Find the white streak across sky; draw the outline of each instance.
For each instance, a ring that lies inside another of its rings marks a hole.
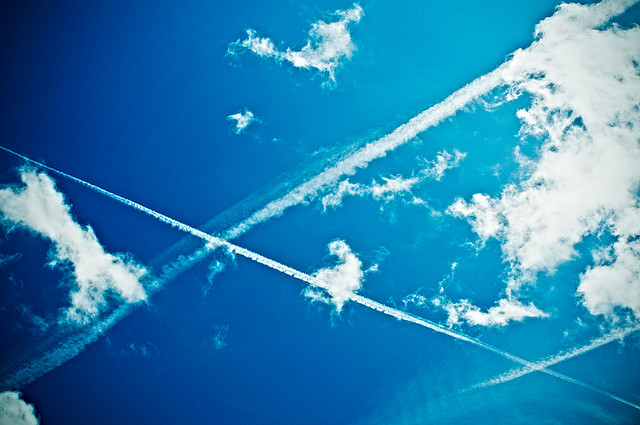
[[[470,389],[484,388],[505,383],[523,376],[535,371],[552,366],[559,363],[586,353],[617,340],[621,341],[628,335],[640,330],[640,325],[635,325],[621,329],[617,329],[607,334],[594,339],[587,344],[579,347],[576,347],[568,351],[559,353],[551,357],[534,362],[527,366],[509,371],[499,376],[475,385]]]
[[[229,252],[242,256],[316,287],[320,287],[315,277],[302,272],[252,251],[206,233],[186,224],[130,200],[63,172],[33,160],[7,148],[0,146],[0,148],[27,161],[71,180],[121,203],[127,205],[175,228],[190,234],[207,242],[212,247],[223,247]],[[355,293],[350,296],[350,300],[368,308],[378,311],[402,321],[410,322],[456,339],[470,343],[524,366],[528,369],[542,372],[565,381],[595,392],[640,410],[640,406],[608,392],[560,373],[547,369],[539,363],[533,363],[470,336],[457,332],[424,318],[391,307]]]

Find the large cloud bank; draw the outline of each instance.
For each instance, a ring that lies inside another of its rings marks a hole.
[[[640,216],[638,192],[640,175],[640,27],[625,29],[608,22],[611,17],[628,7],[629,1],[606,1],[593,6],[563,4],[553,16],[542,21],[536,28],[537,39],[528,49],[516,51],[505,70],[504,78],[519,94],[526,93],[532,97],[531,107],[517,112],[522,122],[521,136],[542,139],[539,155],[521,162],[524,177],[520,183],[506,186],[496,198],[478,192],[468,200],[458,199],[449,209],[449,214],[467,219],[482,242],[494,237],[500,241],[505,260],[512,266],[506,290],[507,302],[514,303],[523,284],[534,283],[538,272],[553,273],[559,266],[578,256],[577,245],[589,234],[608,234],[614,242],[594,252],[594,264],[581,275],[578,292],[584,306],[593,314],[612,314],[623,311],[631,311],[640,317]]]
[[[85,322],[99,314],[106,301],[106,293],[116,294],[127,302],[139,302],[147,299],[141,280],[146,273],[145,268],[122,255],[114,255],[106,252],[90,226],[83,227],[75,221],[61,193],[57,191],[53,180],[47,175],[25,167],[21,171],[22,185],[11,185],[0,189],[0,217],[3,225],[10,229],[22,228],[51,241],[53,245],[50,255],[52,259],[51,264],[68,268],[72,277],[71,305],[67,310],[67,317],[74,322]]]

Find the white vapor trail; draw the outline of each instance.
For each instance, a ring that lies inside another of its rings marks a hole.
[[[232,253],[240,255],[316,287],[320,287],[315,277],[302,272],[271,259],[217,237],[208,234],[153,210],[80,179],[63,172],[30,159],[16,152],[0,146],[0,148],[23,159],[69,179],[119,202],[131,207],[187,233],[204,240],[213,247],[223,247]],[[511,354],[496,347],[428,320],[388,306],[358,294],[352,294],[349,299],[361,305],[393,317],[400,320],[410,322],[463,341],[470,343],[529,368],[577,385],[613,399],[640,410],[640,406],[608,392],[557,372],[550,370]]]
[[[470,389],[485,388],[505,383],[526,375],[532,372],[547,368],[564,361],[586,353],[617,340],[621,341],[628,335],[640,330],[640,325],[629,327],[621,329],[617,329],[607,334],[593,340],[587,344],[570,350],[565,352],[561,352],[553,356],[530,364],[524,367],[509,371],[499,376],[475,385]]]

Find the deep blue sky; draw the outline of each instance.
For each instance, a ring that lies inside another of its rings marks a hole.
[[[353,5],[340,1],[304,2],[118,1],[5,2],[0,7],[1,58],[0,144],[196,227],[217,216],[287,172],[298,173],[303,162],[385,134],[479,76],[496,68],[515,50],[531,44],[535,24],[553,13],[558,1],[361,2],[365,17],[349,28],[357,50],[337,71],[335,86],[323,86],[324,76],[251,55],[227,56],[227,48],[250,28],[286,47],[302,48],[312,23]],[[512,368],[512,362],[447,337],[350,304],[338,318],[329,307],[309,303],[300,293],[303,288],[296,280],[239,257],[235,262],[218,255],[227,265],[206,292],[210,258],[186,272],[75,358],[22,389],[26,401],[34,404],[43,424],[174,423],[264,424],[437,423],[601,423],[612,419],[638,421],[638,412],[602,396],[538,373],[493,388],[458,394],[461,390]],[[236,242],[307,273],[331,262],[325,248],[332,239],[344,239],[367,267],[379,262],[380,273],[367,275],[363,292],[373,299],[402,308],[402,298],[420,289],[426,297],[435,296],[453,261],[460,264],[447,292],[452,299],[467,298],[488,309],[500,296],[506,271],[495,239],[479,252],[467,244],[475,235],[463,220],[430,216],[424,208],[395,204],[383,206],[370,199],[347,198],[341,208],[323,214],[318,204],[292,208],[282,216],[255,227]],[[521,123],[514,114],[530,100],[524,97],[493,112],[472,106],[352,178],[364,184],[381,175],[408,175],[420,169],[419,157],[432,159],[442,150],[467,152],[463,167],[450,170],[440,182],[428,181],[417,192],[442,212],[458,197],[468,198],[476,192],[497,194],[505,184],[518,179],[513,153]],[[21,251],[23,257],[2,271],[1,307],[4,356],[17,342],[43,338],[20,312],[21,305],[51,321],[68,300],[63,271],[46,268],[48,243],[18,231],[3,235],[0,251],[5,256]],[[531,319],[499,329],[463,328],[467,333],[533,361],[568,347],[563,335],[583,313],[573,294],[588,259],[582,257],[561,267],[533,290],[551,319]],[[55,178],[79,224],[90,224],[107,251],[129,253],[143,264],[158,266],[158,256],[184,237],[182,233],[74,183]],[[640,375],[631,368],[639,359],[637,339],[624,346],[610,345],[555,367],[558,371],[638,402]],[[247,107],[261,120],[237,136],[226,117]],[[0,152],[0,183],[17,182],[17,159]],[[598,321],[585,319],[582,343],[597,333]],[[444,324],[447,315],[434,309],[414,311]],[[538,141],[530,141],[522,150],[535,153]],[[214,336],[222,337],[226,346],[215,349]]]

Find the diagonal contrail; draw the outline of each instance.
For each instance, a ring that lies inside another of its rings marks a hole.
[[[130,200],[63,172],[33,160],[7,148],[0,146],[0,148],[25,160],[78,183],[110,198],[142,212],[158,220],[190,234],[205,241],[212,247],[222,247],[232,253],[240,255],[309,284],[317,287],[321,287],[315,277],[292,268],[274,260],[220,238],[210,235],[195,228]],[[640,406],[608,392],[560,373],[542,367],[538,364],[528,361],[470,336],[452,330],[429,320],[391,307],[358,294],[352,294],[349,299],[368,308],[375,310],[400,320],[409,322],[475,345],[533,370],[539,371],[568,382],[590,390],[640,410]]]
[[[640,330],[640,325],[636,325],[620,329],[617,329],[605,335],[601,336],[582,346],[574,348],[568,351],[559,353],[551,357],[534,362],[527,366],[509,371],[499,376],[474,385],[469,389],[484,388],[505,383],[526,375],[532,372],[547,368],[564,361],[581,355],[615,341],[621,341],[628,335]]]

